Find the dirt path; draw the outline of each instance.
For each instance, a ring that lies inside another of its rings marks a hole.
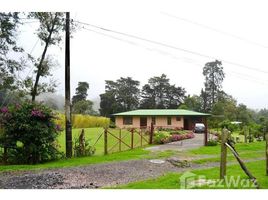
[[[204,169],[219,166],[219,163],[195,164],[193,163],[190,168],[181,168],[177,167],[165,160],[165,162],[160,164],[158,163],[153,163],[149,160],[133,160],[129,161],[100,164],[78,167],[54,169],[38,171],[16,172],[8,172],[0,173],[0,188],[6,188],[11,189],[15,188],[26,189],[37,188],[41,189],[64,188],[96,188],[107,187],[125,184],[136,181],[144,180],[160,176],[170,172],[180,172],[197,169]]]
[[[180,172],[185,170],[189,170],[189,168],[179,168],[166,161],[163,163],[153,163],[148,160],[132,160],[130,161],[118,162],[103,164],[99,164],[80,167],[65,168],[59,169],[37,171],[19,172],[8,172],[0,174],[0,188],[70,188],[95,188],[113,186],[124,184],[135,181],[147,179],[160,176],[168,172]],[[202,167],[194,163],[190,169],[196,169]]]

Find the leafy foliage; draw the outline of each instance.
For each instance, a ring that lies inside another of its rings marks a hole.
[[[148,80],[148,84],[145,84],[142,89],[141,94],[142,99],[140,105],[141,108],[152,109],[159,109],[168,108],[173,109],[178,107],[183,101],[186,92],[184,88],[178,87],[175,86],[170,84],[169,80],[165,74],[163,74],[159,77],[153,77]]]
[[[60,130],[54,121],[55,116],[51,109],[41,104],[26,102],[20,105],[14,105],[7,107],[3,107],[1,110],[0,119],[3,129],[1,133],[0,142],[0,146],[8,149],[7,162],[11,163],[26,164],[34,164],[51,160],[55,160],[61,156],[57,149],[57,144],[56,140]]]
[[[49,57],[46,57],[47,51],[49,46],[59,44],[61,41],[63,36],[64,24],[65,23],[64,18],[64,13],[56,12],[55,13],[51,12],[31,12],[28,17],[39,20],[40,24],[37,30],[37,35],[41,41],[44,45],[44,49],[43,49],[41,57],[35,61],[36,70],[34,72],[36,76],[33,80],[29,75],[26,80],[24,84],[26,88],[30,89],[30,93],[32,97],[32,101],[35,101],[36,96],[43,92],[52,92],[56,86],[56,83],[52,79],[49,83],[43,82],[41,84],[40,79],[42,77],[47,77],[51,75],[50,72],[52,64],[50,61]]]
[[[72,103],[74,106],[77,102],[86,100],[87,96],[88,96],[87,92],[89,88],[89,84],[86,82],[78,82],[78,87],[76,88],[76,92],[72,99]]]
[[[0,90],[2,91],[2,95],[6,97],[9,91],[13,91],[19,89],[20,81],[17,75],[17,73],[22,71],[26,66],[27,60],[31,60],[30,55],[25,53],[22,47],[17,45],[17,34],[19,26],[21,23],[19,17],[20,13],[16,12],[13,13],[9,12],[0,12]]]
[[[140,83],[137,81],[129,77],[125,78],[121,77],[121,78],[115,81],[106,80],[105,93],[101,94],[100,96],[101,100],[100,105],[100,114],[103,116],[109,116],[109,115],[117,112],[121,112],[131,110],[138,108],[139,104],[139,95],[140,91],[138,87]]]
[[[205,111],[210,111],[212,107],[212,106],[217,100],[218,94],[221,90],[222,86],[222,83],[224,79],[225,75],[223,71],[223,69],[221,61],[215,60],[216,61],[206,63],[203,69],[203,74],[205,77],[205,90],[203,90],[203,94],[202,95],[204,98],[204,104],[206,104],[207,105],[203,108],[207,110]]]
[[[189,139],[194,137],[194,136],[193,132],[189,131],[188,132],[184,132],[178,131],[174,132],[174,130],[169,132],[165,131],[164,132],[162,131],[155,133],[154,138],[154,143],[157,144],[163,144],[171,142],[180,141],[185,139]]]
[[[78,139],[77,137],[74,142],[74,155],[75,157],[90,156],[94,154],[96,150],[96,148],[91,146],[90,145],[90,140],[86,140],[85,138],[84,129],[82,129],[82,131]]]

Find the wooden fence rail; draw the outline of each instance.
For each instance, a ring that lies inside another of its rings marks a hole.
[[[139,146],[140,147],[144,146],[144,145],[152,143],[153,139],[154,130],[153,126],[151,127],[149,127],[149,139],[147,139],[143,133],[144,130],[148,130],[147,127],[143,130],[144,129],[135,129],[133,128],[129,130],[124,130],[127,132],[122,138],[122,129],[117,129],[118,132],[116,133],[111,132],[108,128],[104,128],[104,133],[103,131],[104,137],[104,154],[106,155],[113,150],[118,146],[118,151],[121,152],[122,150],[122,145],[130,149],[134,149],[134,148]],[[117,140],[116,141],[116,142],[112,147],[108,148],[109,138],[108,136],[110,136]],[[128,136],[130,137],[129,141],[123,140]],[[98,141],[99,139],[102,135],[99,136],[97,140]],[[137,138],[139,140],[136,142]],[[95,145],[97,143],[96,141]]]
[[[222,131],[221,140],[221,151],[220,170],[220,179],[224,179],[225,175],[226,177],[227,155],[227,148],[229,148],[235,157],[239,164],[242,169],[249,178],[254,184],[257,189],[261,188],[260,187],[256,179],[247,168],[246,166],[240,157],[238,153],[235,149],[231,141],[229,132],[225,127]],[[268,171],[267,172],[268,167],[268,162],[266,159],[266,174]],[[267,153],[267,139],[266,142],[266,157],[268,156]]]

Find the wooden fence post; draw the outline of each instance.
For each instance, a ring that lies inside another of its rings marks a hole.
[[[140,142],[142,148],[142,139],[143,141],[142,134],[142,130],[140,130],[140,139],[141,141]]]
[[[121,152],[121,139],[122,141],[121,133],[121,129],[120,127],[119,134],[119,140],[120,138],[119,143],[119,152]]]
[[[154,126],[152,122],[151,124],[150,131],[149,140],[149,144],[152,144],[153,142]]]
[[[131,129],[131,149],[135,148],[134,147],[134,129]]]
[[[104,155],[107,155],[108,153],[108,132],[106,127],[104,130]]]
[[[222,131],[221,140],[221,152],[220,169],[220,179],[224,179],[224,178],[226,175],[226,168],[227,152],[227,148],[225,144],[227,141],[228,135],[228,131],[225,127]]]
[[[2,157],[3,161],[2,159],[3,163],[3,164],[7,164],[7,147],[4,147],[3,150],[3,159]]]
[[[204,146],[207,146],[208,140],[208,131],[207,120],[205,116],[204,121],[205,128],[204,137]]]
[[[267,132],[265,136],[266,140],[266,174],[268,177],[268,134]]]

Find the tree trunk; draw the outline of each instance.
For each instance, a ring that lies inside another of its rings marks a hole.
[[[49,35],[45,43],[45,46],[39,63],[37,69],[38,69],[37,72],[35,81],[33,89],[31,93],[32,97],[32,102],[34,102],[37,95],[37,90],[39,81],[41,74],[43,62],[45,58],[49,43],[50,43],[51,37],[54,30],[54,28],[57,16],[57,12],[55,15],[55,17],[52,23],[52,27],[49,33]]]

